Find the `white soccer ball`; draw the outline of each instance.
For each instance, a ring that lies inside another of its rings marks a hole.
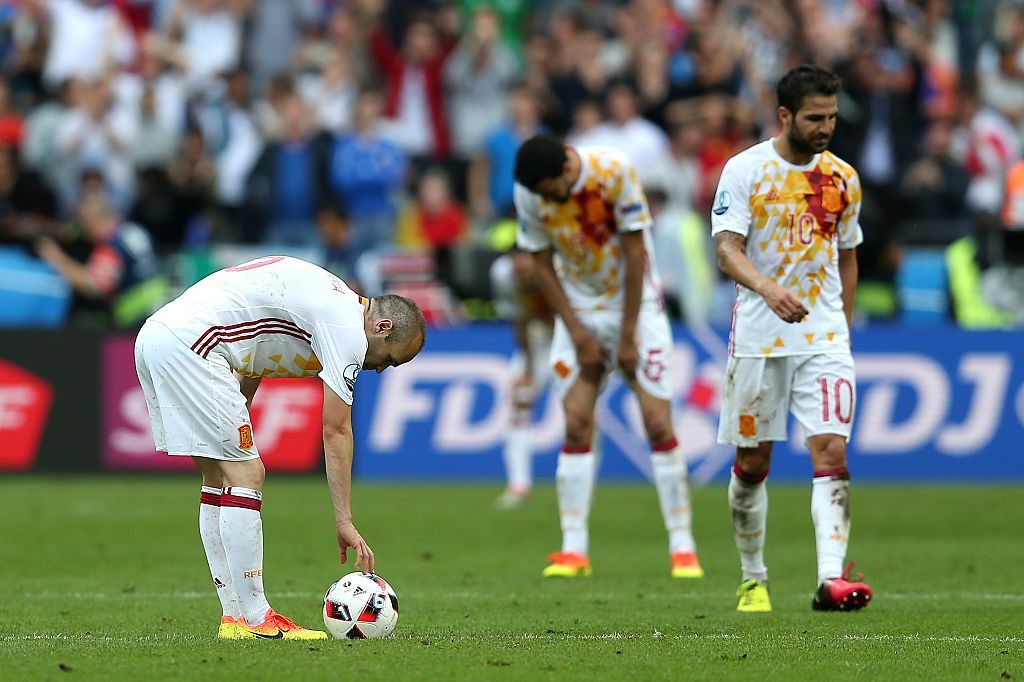
[[[342,577],[330,586],[324,598],[323,617],[327,631],[336,639],[373,639],[386,637],[393,631],[399,617],[398,598],[393,588],[381,577],[373,573],[353,572]]]

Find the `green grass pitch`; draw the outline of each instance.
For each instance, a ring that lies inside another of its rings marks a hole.
[[[816,571],[809,508],[810,486],[771,485],[767,557],[775,611],[770,614],[737,614],[733,592],[740,578],[723,485],[694,490],[695,530],[706,578],[695,581],[669,579],[665,543],[654,488],[640,485],[599,485],[591,521],[593,578],[559,582],[540,579],[546,553],[559,547],[554,490],[542,486],[526,508],[509,512],[493,510],[494,485],[412,485],[356,484],[354,507],[358,526],[377,554],[377,570],[397,588],[402,612],[395,635],[387,640],[348,642],[218,641],[214,635],[220,613],[197,533],[198,477],[13,477],[0,477],[0,679],[489,680],[909,680],[1024,680],[1024,605],[1020,487],[854,486],[851,555],[876,591],[876,599],[862,613],[815,613],[809,607]],[[266,586],[274,607],[309,627],[319,626],[321,594],[332,581],[352,568],[338,566],[327,488],[323,479],[270,476],[265,490]]]

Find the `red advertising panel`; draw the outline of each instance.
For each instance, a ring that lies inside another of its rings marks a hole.
[[[21,471],[30,469],[35,462],[39,445],[48,417],[53,396],[52,388],[47,382],[15,364],[0,359],[0,470]]]
[[[134,368],[134,337],[118,336],[106,339],[103,350],[103,464],[106,469],[133,470],[193,470],[194,466],[188,458],[170,456],[155,451],[145,399]],[[302,472],[314,470],[320,462],[322,449],[321,411],[322,407],[322,385],[318,379],[266,379],[261,384],[252,407],[253,439],[268,470]]]

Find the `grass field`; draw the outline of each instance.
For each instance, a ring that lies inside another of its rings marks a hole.
[[[394,636],[384,641],[222,642],[213,636],[220,613],[196,531],[197,478],[79,477],[0,477],[4,514],[0,536],[0,679],[197,679],[524,680],[528,679],[761,680],[1024,680],[1024,605],[1020,489],[1009,487],[855,487],[852,556],[876,592],[876,601],[859,614],[815,613],[809,606],[815,575],[808,486],[771,486],[767,556],[775,611],[770,614],[737,614],[733,592],[740,578],[723,486],[694,491],[695,531],[707,577],[696,582],[669,579],[664,535],[652,486],[606,485],[598,489],[591,526],[594,577],[568,582],[542,581],[545,553],[559,547],[554,490],[543,486],[528,507],[508,513],[491,509],[496,486],[356,484],[356,522],[378,556],[377,570],[394,585],[401,599],[401,617]],[[310,627],[319,626],[321,593],[348,568],[337,565],[331,512],[324,480],[271,476],[265,490],[266,586],[274,607]]]

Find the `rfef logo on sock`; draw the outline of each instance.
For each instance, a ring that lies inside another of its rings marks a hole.
[[[238,428],[239,436],[239,445],[240,449],[247,450],[252,449],[253,445],[254,445],[251,425],[247,424],[244,424]]]
[[[0,360],[0,444],[0,470],[29,470],[36,459],[38,447],[48,416],[54,393],[49,383],[13,363]]]

